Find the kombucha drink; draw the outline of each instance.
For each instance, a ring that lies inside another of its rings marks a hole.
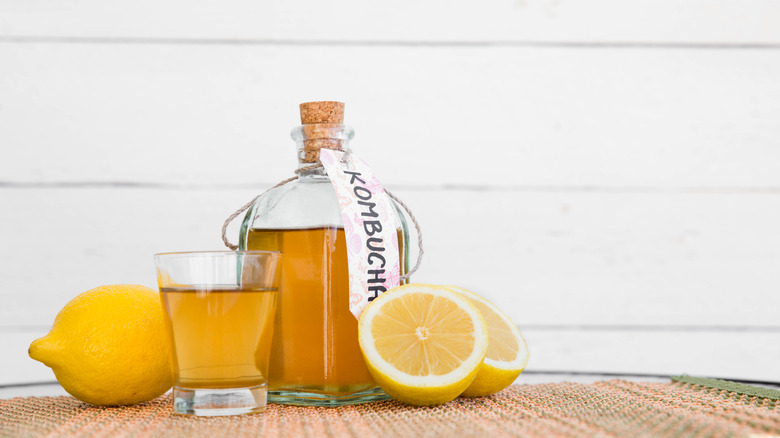
[[[358,343],[357,318],[349,311],[349,285],[348,264],[344,228],[320,227],[301,229],[250,229],[247,236],[247,249],[281,251],[283,255],[269,377],[269,391],[300,391],[339,395],[367,390],[376,386],[366,367]],[[402,265],[405,253],[403,236],[399,230],[399,243]]]
[[[264,386],[267,382],[268,372],[268,362],[273,334],[272,320],[277,300],[277,291],[273,289],[251,288],[225,288],[197,289],[190,287],[161,287],[162,300],[173,341],[175,382],[177,386],[190,389],[211,389]]]

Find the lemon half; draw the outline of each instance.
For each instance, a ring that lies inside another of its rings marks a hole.
[[[463,392],[462,396],[469,397],[483,396],[495,393],[511,385],[526,367],[529,357],[527,345],[520,331],[510,318],[502,312],[492,303],[474,292],[455,286],[449,286],[447,288],[468,297],[479,310],[487,322],[489,334],[489,342],[486,356],[479,369],[477,376],[468,388]]]
[[[488,326],[477,308],[467,298],[442,286],[410,284],[394,288],[386,292],[367,306],[359,320],[359,342],[369,370],[382,389],[397,400],[414,405],[432,405],[445,403],[457,397],[471,384],[485,356],[488,346]]]

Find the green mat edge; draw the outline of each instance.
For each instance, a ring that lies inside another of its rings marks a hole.
[[[780,400],[780,390],[754,386],[736,382],[711,378],[701,377],[697,377],[686,375],[670,376],[671,380],[677,382],[692,384],[718,389],[745,395],[771,399],[774,400]]]

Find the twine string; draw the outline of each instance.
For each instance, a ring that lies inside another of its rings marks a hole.
[[[417,232],[417,242],[419,253],[415,264],[405,275],[401,276],[401,280],[407,280],[413,273],[417,271],[421,263],[424,254],[422,233],[421,228],[416,218],[408,206],[396,196],[387,190],[385,190],[385,193],[402,207],[413,223]]]
[[[222,227],[222,239],[225,246],[232,250],[238,250],[238,245],[232,244],[227,237],[227,228],[232,221],[242,213],[252,206],[256,200],[271,190],[286,184],[297,179],[298,175],[284,180],[255,197],[237,210],[227,218]]]
[[[320,163],[302,167],[295,170],[296,175],[280,182],[255,197],[237,210],[228,217],[223,224],[222,229],[222,240],[225,246],[233,250],[237,250],[239,246],[230,242],[227,236],[227,228],[231,222],[254,204],[256,200],[273,189],[280,187],[297,179],[301,173],[323,167]],[[401,206],[413,223],[417,232],[417,243],[419,251],[416,262],[412,268],[404,275],[400,277],[402,281],[406,280],[417,271],[421,263],[424,254],[422,233],[419,223],[409,207],[396,196],[387,190],[384,192],[392,199]]]

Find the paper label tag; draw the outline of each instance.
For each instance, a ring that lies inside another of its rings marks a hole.
[[[399,225],[390,199],[368,165],[353,154],[346,155],[344,152],[326,149],[320,149],[320,159],[332,183],[338,198],[344,224],[349,269],[350,311],[358,318],[366,305],[385,291],[400,284],[400,270],[399,247],[397,232]]]

